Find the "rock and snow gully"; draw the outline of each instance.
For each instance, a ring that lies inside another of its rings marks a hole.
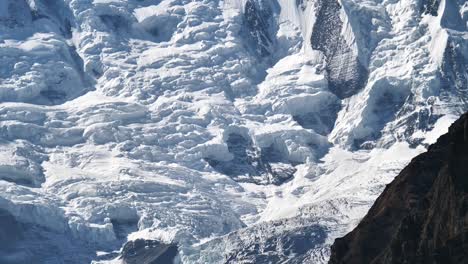
[[[0,263],[159,263],[169,261],[179,263],[326,263],[333,240],[353,229],[383,189],[411,159],[446,131],[459,114],[467,110],[468,90],[468,4],[463,0],[131,0],[0,0]]]

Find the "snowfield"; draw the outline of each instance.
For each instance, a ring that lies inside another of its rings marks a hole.
[[[436,140],[461,113],[468,110],[468,4],[463,0],[191,0],[0,0],[0,263],[122,263],[121,250],[126,242],[142,239],[177,245],[178,253],[173,263],[326,263],[332,241],[354,228],[383,189],[411,159]]]

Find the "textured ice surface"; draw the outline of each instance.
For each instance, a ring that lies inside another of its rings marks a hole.
[[[333,239],[353,228],[383,188],[409,160],[444,132],[456,115],[467,110],[468,6],[464,1],[402,1],[219,0],[2,0],[0,8],[0,263],[119,263],[126,254],[146,258],[148,252],[171,255],[177,246],[176,263],[234,263],[242,261],[281,261],[293,263],[324,263]],[[142,249],[141,241],[151,245]]]

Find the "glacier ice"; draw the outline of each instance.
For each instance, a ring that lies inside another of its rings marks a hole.
[[[117,263],[130,252],[169,252],[176,263],[234,263],[242,261],[282,261],[290,263],[326,263],[332,241],[354,227],[383,188],[411,158],[421,152],[445,130],[458,114],[467,110],[468,6],[463,0],[400,0],[332,0],[194,0],[2,0],[0,4],[0,208],[0,263]],[[172,256],[173,245],[177,245],[177,257]],[[142,249],[142,244],[150,246],[148,251]]]

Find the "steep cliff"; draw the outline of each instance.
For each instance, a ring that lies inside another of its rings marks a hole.
[[[385,190],[356,229],[344,237],[337,239],[332,247],[331,264],[345,263],[349,264],[358,263],[468,263],[468,118],[468,114],[465,114],[451,126],[448,133],[439,138],[437,142],[429,147],[428,151],[414,158],[411,162]]]

